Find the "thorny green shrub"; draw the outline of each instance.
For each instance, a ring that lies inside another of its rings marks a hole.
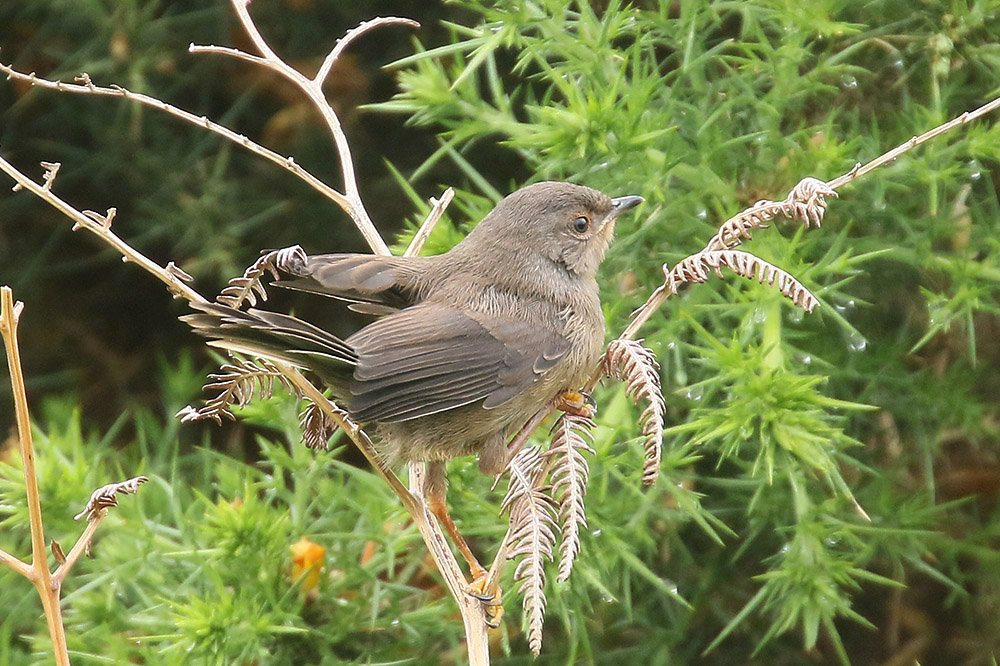
[[[801,663],[803,646],[814,661],[876,663],[913,651],[925,663],[991,663],[998,649],[996,544],[998,289],[996,174],[1000,132],[989,119],[938,141],[853,184],[832,204],[822,229],[807,232],[784,223],[758,233],[746,248],[801,279],[823,302],[807,317],[770,290],[744,281],[710,282],[669,301],[642,333],[660,360],[670,422],[660,482],[643,490],[636,410],[618,385],[602,386],[583,549],[569,584],[549,583],[549,618],[541,663]],[[617,195],[642,194],[649,202],[633,219],[623,220],[600,279],[611,335],[662,279],[661,267],[699,249],[723,219],[761,198],[779,199],[805,174],[827,179],[991,97],[1000,87],[1000,3],[879,1],[589,3],[560,0],[462,4],[447,44],[427,46],[397,65],[401,93],[381,107],[440,134],[439,148],[421,168],[394,171],[418,209],[445,184],[462,188],[426,252],[442,251],[518,182],[498,182],[490,167],[499,142],[536,178],[571,179]],[[451,608],[422,564],[420,540],[382,484],[345,462],[345,449],[314,455],[296,444],[294,406],[281,401],[247,409],[250,426],[271,428],[258,438],[262,462],[250,466],[204,448],[178,448],[176,422],[139,410],[123,418],[136,443],[117,454],[109,445],[121,437],[89,435],[69,403],[52,402],[38,441],[43,503],[53,537],[70,541],[76,527],[54,507],[79,505],[105,478],[144,473],[153,480],[101,527],[93,560],[74,577],[66,600],[69,643],[82,662],[143,660],[152,663],[375,663],[433,654],[432,663],[461,660],[461,637]],[[44,660],[44,627],[32,597],[5,594],[22,582],[0,571],[0,659],[17,664]],[[502,535],[495,500],[471,460],[451,465],[451,510],[482,553]],[[291,582],[287,548],[303,534],[327,548],[327,566],[313,601]],[[26,536],[16,470],[4,467],[2,546],[23,554]],[[528,663],[516,605],[509,602],[502,663]],[[174,407],[190,401],[197,373],[185,367],[165,371],[170,386],[187,388]],[[435,181],[445,163],[465,175],[462,183]],[[228,172],[221,157],[209,185]]]
[[[663,365],[671,451],[662,480],[643,501],[670,505],[668,533],[656,541],[668,552],[650,568],[655,580],[672,579],[670,591],[649,590],[668,607],[669,627],[657,627],[651,599],[626,596],[621,615],[643,640],[619,646],[644,660],[665,647],[681,660],[700,654],[776,657],[787,633],[845,663],[866,653],[863,642],[842,637],[869,632],[901,612],[899,588],[915,580],[945,587],[948,605],[969,608],[995,603],[995,582],[969,587],[998,561],[983,548],[995,534],[996,474],[982,507],[945,501],[978,490],[949,475],[955,448],[995,467],[998,282],[996,176],[988,172],[1000,155],[1000,130],[990,119],[847,187],[819,231],[778,224],[743,247],[799,277],[823,302],[817,314],[808,318],[766,288],[734,282],[700,286],[669,302],[643,333]],[[760,198],[781,199],[802,176],[832,177],[996,95],[1000,3],[950,3],[610,2],[603,6],[564,0],[467,4],[479,21],[452,27],[452,41],[396,62],[402,91],[380,108],[439,131],[441,149],[406,180],[417,183],[434,160],[451,159],[466,169],[472,190],[492,201],[498,193],[486,185],[488,165],[475,161],[480,145],[498,141],[522,158],[536,178],[571,179],[616,195],[639,193],[648,199],[645,213],[623,222],[604,268],[603,297],[612,335],[662,278],[659,268],[699,249],[721,221]],[[584,567],[593,566],[596,551],[632,579],[612,594],[650,583],[627,565],[635,547],[608,548],[598,540],[584,545]],[[599,422],[629,435],[635,414],[604,411]],[[710,566],[691,522],[726,548]],[[652,526],[664,513],[624,510],[630,525]],[[969,651],[971,659],[990,661],[996,634],[991,638]],[[586,620],[572,616],[569,644],[578,650]],[[606,456],[597,456],[593,477],[617,476]],[[596,599],[609,580],[584,575],[585,584]],[[889,654],[902,638],[898,627],[879,646]],[[607,517],[602,499],[590,497],[590,511]],[[699,494],[681,504],[676,485]],[[676,593],[691,605],[685,609],[667,601]],[[638,468],[632,463],[624,485],[634,484]],[[875,605],[858,609],[858,596],[870,597]]]

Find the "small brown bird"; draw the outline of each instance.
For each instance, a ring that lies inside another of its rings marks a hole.
[[[275,284],[348,301],[353,309],[383,316],[343,340],[297,318],[256,309],[244,312],[217,304],[194,305],[200,312],[183,318],[213,346],[254,356],[275,359],[315,372],[331,389],[337,401],[356,422],[375,424],[378,450],[390,461],[429,461],[425,497],[469,562],[474,579],[484,573],[452,522],[445,507],[445,461],[461,455],[478,454],[480,470],[490,475],[502,472],[507,464],[507,440],[553,397],[582,386],[603,350],[605,326],[595,277],[620,214],[644,201],[640,196],[627,196],[613,199],[593,189],[568,183],[543,182],[520,189],[503,199],[461,243],[442,255],[426,257],[395,257],[353,254],[297,255],[282,267],[297,277]]]

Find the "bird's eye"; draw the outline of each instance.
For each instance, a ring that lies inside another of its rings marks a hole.
[[[581,234],[585,233],[589,230],[591,223],[590,219],[585,216],[579,216],[573,221],[572,226],[573,230],[577,233]]]

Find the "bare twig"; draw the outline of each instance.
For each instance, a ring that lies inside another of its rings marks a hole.
[[[859,162],[848,172],[826,183],[830,188],[835,190],[876,169],[889,164],[908,151],[955,128],[968,123],[1000,108],[1000,98],[997,98],[969,112],[965,112],[959,116],[903,143],[866,164],[862,166]]]
[[[412,239],[403,256],[417,256],[436,225],[443,215],[444,212],[455,196],[455,190],[450,187],[445,190],[440,199],[431,199],[432,204],[432,208],[428,215]]]
[[[42,185],[36,183],[0,156],[0,170],[8,174],[21,187],[31,192],[74,221],[73,230],[82,228],[93,233],[115,249],[122,255],[123,261],[135,263],[165,283],[171,293],[182,297],[191,302],[207,302],[200,294],[188,286],[177,273],[176,266],[173,271],[157,264],[135,249],[110,230],[110,222],[114,209],[110,209],[108,216],[100,216],[90,211],[80,211],[66,202]]]
[[[244,30],[262,56],[255,56],[235,49],[210,45],[191,45],[188,50],[193,53],[213,53],[231,56],[271,69],[296,85],[302,90],[321,114],[335,142],[340,159],[344,190],[344,199],[338,202],[350,216],[375,253],[385,255],[391,254],[388,247],[377,231],[361,199],[355,174],[353,160],[347,138],[340,121],[322,90],[323,83],[334,63],[348,44],[368,31],[383,25],[396,24],[419,27],[419,23],[409,19],[394,17],[384,17],[365,22],[347,33],[327,56],[315,78],[310,79],[281,59],[267,43],[256,26],[248,10],[249,0],[232,0],[232,4]]]
[[[342,428],[361,450],[377,472],[400,498],[407,512],[411,514],[462,613],[467,635],[470,663],[481,666],[489,663],[485,616],[481,602],[466,593],[467,583],[443,533],[422,499],[411,494],[385,464],[364,432],[352,422],[297,371],[289,366],[278,365],[282,372],[298,390],[321,409],[330,421]],[[225,52],[278,71],[300,85],[323,115],[334,136],[344,175],[346,195],[330,196],[347,211],[376,253],[389,254],[388,248],[375,229],[360,199],[348,145],[339,121],[321,92],[322,82],[336,58],[350,42],[371,28],[390,23],[417,24],[406,19],[382,19],[364,24],[349,33],[329,55],[316,79],[310,81],[281,61],[265,43],[251,20],[244,0],[232,0],[244,27],[264,57],[260,58],[232,50],[192,46],[191,51]],[[125,259],[134,261],[166,283],[169,289],[193,302],[206,302],[203,297],[185,284],[178,274],[185,275],[173,266],[161,267],[144,257],[110,231],[111,214],[104,216],[82,213],[32,181],[0,157],[0,168],[13,177],[18,186],[24,187],[58,209],[76,222],[74,228],[83,226],[117,249]],[[194,116],[152,98],[117,89],[98,90],[87,78],[82,86],[73,86],[72,92],[119,95],[162,109],[187,120]],[[249,148],[252,142],[203,118],[196,123]],[[442,202],[438,202],[423,227],[428,234],[450,199],[446,193]],[[293,166],[292,159],[277,158],[299,176],[305,171]],[[276,154],[256,146],[253,151],[273,160]],[[8,75],[23,76],[42,86],[32,75],[20,75],[5,67]],[[420,479],[421,466],[411,467],[411,478]],[[47,81],[53,89],[66,90],[68,85]],[[252,276],[245,286],[252,292]],[[240,297],[247,297],[241,290]]]
[[[258,144],[247,137],[205,117],[197,115],[148,95],[133,92],[117,85],[103,87],[95,85],[88,74],[82,73],[77,78],[77,84],[48,80],[37,76],[33,73],[22,73],[0,62],[0,72],[4,72],[11,79],[28,83],[33,86],[67,93],[117,97],[127,99],[157,109],[191,124],[214,133],[234,143],[292,173],[313,188],[336,203],[346,212],[350,212],[350,205],[345,195],[336,190],[302,167],[291,157],[287,157]],[[372,246],[373,252],[378,246]]]

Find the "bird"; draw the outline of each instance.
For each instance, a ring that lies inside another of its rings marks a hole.
[[[605,324],[596,277],[620,215],[645,200],[639,196],[610,197],[597,190],[573,183],[546,181],[523,187],[503,198],[464,239],[442,255],[406,257],[343,253],[308,255],[296,246],[280,267],[290,276],[275,285],[346,301],[351,309],[377,317],[344,339],[293,316],[254,308],[244,311],[217,303],[192,304],[198,312],[181,318],[216,348],[285,363],[315,373],[354,422],[374,426],[376,448],[387,463],[427,461],[424,497],[468,563],[474,582],[486,574],[447,512],[445,462],[457,457],[476,454],[481,471],[494,476],[508,465],[508,440],[539,410],[555,399],[564,411],[582,410],[578,391],[597,363],[604,348]]]

